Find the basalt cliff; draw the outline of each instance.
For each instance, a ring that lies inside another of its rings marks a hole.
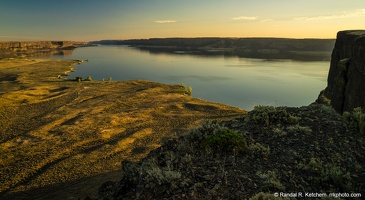
[[[346,31],[342,31],[338,32],[336,42],[332,54],[330,68],[328,76],[328,84],[325,90],[320,93],[319,101],[327,101],[337,112],[342,113],[346,111],[350,111],[357,107],[361,107],[365,111],[365,90],[363,87],[365,84],[365,30],[350,30]]]
[[[20,42],[0,42],[0,58],[3,57],[20,57],[29,55],[33,55],[46,54],[53,51],[72,50],[77,47],[82,46],[88,45],[88,43],[86,42],[63,41],[62,41],[24,41]]]

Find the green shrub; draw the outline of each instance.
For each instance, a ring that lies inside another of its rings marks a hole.
[[[308,171],[312,173],[314,173],[318,175],[322,174],[323,172],[323,166],[322,161],[318,158],[311,158],[311,159],[308,164],[299,163],[298,168],[301,169]]]
[[[273,129],[274,134],[280,137],[282,137],[288,134],[287,133],[287,132],[282,129],[284,128],[278,127],[277,127]]]
[[[294,124],[298,122],[300,118],[289,114],[284,107],[263,106],[255,106],[253,111],[249,112],[247,120],[257,124],[262,124],[266,126],[277,123],[280,124],[282,123],[287,124]]]
[[[308,177],[308,179],[314,182],[319,183],[324,183],[326,182],[343,190],[351,190],[352,180],[349,172],[346,172],[339,167],[332,164],[323,164],[323,162],[318,158],[311,158],[311,159],[308,164],[299,163],[298,168],[305,171],[309,172]]]
[[[207,120],[202,123],[201,126],[196,129],[192,129],[187,132],[186,135],[187,140],[192,141],[193,141],[200,144],[204,142],[207,138],[209,136],[220,130],[227,129],[215,120]]]
[[[344,120],[346,121],[349,128],[359,132],[364,135],[365,131],[365,115],[362,111],[361,107],[357,107],[351,112],[344,112],[343,115]]]
[[[333,183],[333,185],[345,190],[350,190],[351,188],[351,177],[349,172],[347,172],[345,173],[340,167],[331,165],[329,167],[328,165],[325,171],[324,178],[327,179]]]
[[[205,139],[203,143],[204,147],[207,147],[211,149],[216,153],[224,151],[225,152],[231,152],[236,153],[243,152],[243,153],[247,152],[248,148],[246,141],[241,134],[229,129],[224,129],[216,132],[212,135],[210,135]]]
[[[293,125],[286,128],[286,129],[288,132],[296,134],[296,133],[309,135],[310,134],[312,133],[312,129],[310,127],[306,126],[301,126],[298,124],[294,125]]]
[[[267,157],[270,153],[270,148],[268,147],[266,147],[259,143],[256,143],[249,146],[249,148],[250,153],[251,153],[255,155],[259,155],[263,157]]]
[[[160,199],[157,197],[161,197],[173,194],[175,192],[189,186],[190,185],[190,181],[182,177],[181,172],[177,171],[170,167],[162,167],[157,164],[154,159],[150,159],[142,163],[134,163],[127,161],[123,161],[122,166],[123,171],[124,175],[123,179],[126,184],[121,186],[127,188],[133,187],[138,188],[144,188],[138,192],[141,196],[143,192],[144,193],[149,193],[156,199]]]
[[[158,192],[170,194],[175,190],[179,188],[180,184],[181,177],[181,173],[179,171],[175,171],[167,169],[163,169],[156,166],[147,170],[146,171],[146,175],[144,179],[144,181],[146,189],[152,190],[156,193]]]
[[[274,171],[272,171],[262,172],[259,171],[255,174],[259,177],[264,181],[265,187],[269,188],[273,188],[277,190],[284,190],[285,188],[285,186],[283,186],[277,176],[277,173]]]
[[[321,104],[318,105],[321,111],[326,113],[329,114],[334,115],[338,115],[338,114],[334,109],[333,107]]]

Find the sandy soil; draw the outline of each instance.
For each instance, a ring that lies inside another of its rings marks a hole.
[[[1,59],[0,65],[0,197],[20,199],[75,199],[96,194],[99,186],[104,182],[110,180],[118,180],[121,176],[120,169],[122,160],[128,160],[137,161],[144,157],[152,150],[160,146],[163,141],[178,136],[185,131],[199,125],[202,121],[208,119],[223,120],[243,115],[247,112],[240,109],[221,104],[209,102],[187,95],[183,87],[178,85],[166,85],[158,83],[140,80],[132,81],[87,81],[77,82],[58,77],[81,62],[73,60],[68,61],[13,59]]]

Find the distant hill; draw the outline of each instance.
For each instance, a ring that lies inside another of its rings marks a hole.
[[[108,40],[94,41],[93,44],[112,45],[127,45],[139,48],[143,50],[147,50],[153,53],[159,53],[163,52],[168,53],[182,53],[208,55],[218,55],[233,56],[268,59],[283,59],[306,60],[314,61],[321,60],[330,60],[330,56],[336,39],[299,39],[277,38],[152,38],[150,39],[116,40]]]

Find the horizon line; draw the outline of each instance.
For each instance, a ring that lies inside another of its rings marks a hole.
[[[305,37],[281,37],[259,36],[239,37],[229,37],[211,36],[207,36],[187,37],[181,37],[177,36],[167,37],[160,37],[140,38],[120,39],[109,39],[89,40],[76,40],[64,39],[66,40],[58,39],[54,40],[50,39],[42,40],[1,40],[2,35],[1,37],[0,35],[0,43],[3,42],[36,42],[57,41],[61,41],[82,42],[87,42],[108,41],[118,41],[137,40],[141,40],[162,39],[210,39],[260,39],[285,39],[302,40],[307,39],[328,40],[334,40],[337,38],[335,37],[329,38],[325,38]]]
[[[324,38],[306,37],[292,37],[294,38],[288,37],[281,37],[259,36],[241,37],[228,37],[210,36],[206,36],[200,37],[202,36],[196,37],[180,37],[176,36],[178,37],[159,37],[143,38],[139,38],[121,39],[110,39],[92,40],[89,41],[114,41],[133,40],[141,40],[160,39],[201,39],[199,38],[207,39],[211,38],[211,39],[215,38],[224,39],[246,39],[244,38],[251,39],[320,39],[327,40],[336,39],[336,37],[330,38]]]

